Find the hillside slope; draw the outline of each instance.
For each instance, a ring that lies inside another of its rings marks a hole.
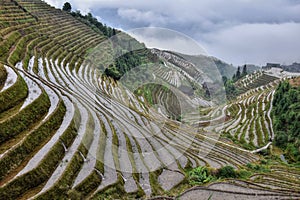
[[[158,111],[140,96],[124,86],[123,78],[118,81],[104,75],[97,63],[89,63],[86,57],[98,45],[104,47],[96,59],[104,60],[114,55],[106,45],[107,39],[103,34],[96,32],[67,13],[58,10],[39,0],[1,0],[0,7],[0,134],[0,199],[120,199],[145,198],[158,195],[166,195],[172,192],[177,193],[189,187],[187,171],[198,166],[205,166],[217,169],[229,165],[235,168],[244,168],[247,164],[256,162],[261,158],[251,150],[266,144],[271,135],[270,130],[269,112],[276,80],[265,86],[266,90],[255,94],[256,89],[241,96],[239,100],[228,105],[224,103],[213,107],[208,100],[206,106],[200,108],[201,101],[182,91],[179,96],[193,103],[195,113],[185,113],[180,122]],[[231,135],[253,146],[247,150],[225,139],[218,140],[223,121]],[[299,198],[299,193],[288,190],[276,192],[270,189],[271,196],[289,197],[293,195]],[[250,113],[261,114],[266,118],[266,124],[255,120],[245,121],[245,116]],[[240,119],[245,123],[238,128],[233,119],[236,113],[243,113]],[[178,86],[172,76],[162,77],[163,83]],[[156,96],[164,102],[175,102],[158,91]],[[246,128],[247,124],[262,132],[256,135]],[[262,98],[265,102],[256,106],[247,106]],[[298,181],[294,181],[290,183],[296,190]],[[145,78],[141,72],[137,71],[140,79]],[[230,132],[239,128],[239,132]],[[178,190],[177,185],[184,187]],[[182,74],[187,74],[187,69]]]

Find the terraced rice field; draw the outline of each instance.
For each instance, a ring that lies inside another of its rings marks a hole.
[[[178,173],[184,178],[182,170],[189,165],[195,166],[204,164],[217,167],[229,164],[236,166],[257,160],[255,156],[218,142],[213,146],[216,141],[207,139],[202,141],[204,136],[188,133],[183,130],[171,129],[177,124],[171,121],[163,130],[163,132],[154,134],[158,126],[155,121],[141,115],[135,110],[127,107],[125,103],[117,100],[110,100],[123,95],[115,89],[108,89],[104,87],[109,80],[103,80],[93,72],[87,81],[82,75],[81,67],[78,72],[70,69],[69,65],[65,66],[56,61],[44,59],[38,59],[38,73],[29,73],[32,62],[26,67],[21,63],[17,63],[14,69],[6,66],[8,73],[8,78],[17,76],[28,92],[19,103],[9,109],[15,112],[8,112],[11,116],[2,119],[1,127],[13,127],[14,135],[3,133],[6,137],[1,138],[1,189],[8,199],[13,192],[15,198],[20,197],[39,197],[50,195],[66,181],[71,189],[80,191],[89,179],[90,191],[84,191],[87,195],[96,196],[108,186],[120,183],[128,194],[142,190],[150,196],[154,180],[164,188],[170,189],[183,179],[178,179],[171,187],[169,177]],[[24,125],[12,126],[19,118],[27,116]],[[4,95],[6,90],[14,90],[17,83],[17,79],[7,88],[0,95]],[[162,166],[164,170],[157,179],[153,178],[154,174],[161,169]],[[212,148],[211,152],[205,157],[206,148]],[[20,190],[16,191],[15,184],[20,184]],[[129,99],[127,95],[119,99]],[[223,159],[217,155],[227,155]],[[236,151],[240,151],[240,155],[236,156]],[[30,183],[24,184],[28,180],[30,176]],[[114,109],[104,106],[111,105]],[[93,102],[89,100],[94,95]],[[138,103],[135,107],[142,107]],[[112,88],[112,83],[107,85]],[[146,117],[148,112],[144,111]],[[37,110],[39,115],[35,114]]]
[[[299,190],[299,169],[295,168],[290,168],[284,167],[280,165],[275,165],[271,167],[271,173],[266,173],[256,174],[250,177],[249,181],[231,179],[221,182],[209,184],[208,186],[197,186],[192,188],[177,196],[176,198],[183,199],[197,199],[200,195],[204,199],[212,198],[213,199],[299,199],[300,195]]]
[[[279,78],[272,76],[271,76],[262,71],[257,71],[252,74],[247,75],[246,77],[240,80],[236,83],[236,85],[240,93],[244,93],[252,89],[257,88],[261,86],[263,86],[274,81]]]
[[[228,105],[227,113],[226,117],[230,119],[225,123],[223,127],[214,127],[213,131],[220,131],[220,128],[223,128],[223,133],[228,133],[237,140],[243,143],[249,144],[256,147],[261,147],[272,141],[274,138],[274,133],[272,129],[272,123],[270,114],[272,107],[272,100],[276,87],[280,80],[278,80],[262,86],[258,88],[253,89],[239,96],[236,101]]]
[[[272,83],[268,77],[266,80],[261,79],[262,84],[258,87],[246,90],[248,91],[238,96],[237,99],[224,106],[219,106],[213,109],[211,108],[205,108],[199,111],[205,113],[205,114],[198,117],[196,112],[190,114],[185,118],[190,120],[193,124],[203,126],[205,132],[219,134],[228,134],[237,141],[243,144],[248,144],[255,148],[265,146],[274,139],[274,134],[272,128],[272,122],[270,114],[272,107],[272,100],[276,87],[280,80],[275,78],[272,79]],[[225,123],[219,123],[223,121]]]
[[[82,63],[87,50],[96,46],[106,38],[62,11],[53,8],[39,0],[20,0],[16,1],[0,1],[0,45],[2,54],[0,68],[4,73],[0,73],[2,82],[0,88],[0,199],[65,199],[69,197],[99,199],[106,195],[113,195],[113,189],[141,197],[148,197],[169,191],[185,179],[185,168],[203,165],[219,168],[228,164],[236,168],[258,160],[259,156],[238,146],[217,140],[211,135],[227,132],[238,140],[258,148],[267,144],[273,137],[270,114],[272,98],[277,81],[271,80],[262,87],[253,89],[241,95],[238,100],[222,107],[212,108],[205,119],[194,119],[193,124],[203,124],[207,121],[214,122],[225,120],[224,127],[216,123],[203,127],[203,132],[199,132],[192,126],[181,126],[179,122],[166,118],[157,112],[146,108],[144,102],[129,91],[119,86],[115,80],[105,77],[96,69]],[[162,77],[176,87],[180,86],[183,74],[165,70],[159,73]],[[259,184],[265,184],[266,176],[255,175],[254,180],[259,179]],[[280,169],[274,169],[278,174],[283,173]],[[297,181],[292,186],[298,190]],[[161,118],[165,126],[161,127]],[[182,197],[190,193],[186,192]]]

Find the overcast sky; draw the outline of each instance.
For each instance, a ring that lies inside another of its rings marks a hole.
[[[69,0],[74,10],[79,10],[84,13],[90,12],[103,22],[111,26],[127,31],[135,28],[148,27],[159,27],[171,29],[187,35],[197,41],[209,54],[217,57],[235,65],[240,65],[244,63],[251,63],[262,65],[268,62],[278,62],[284,64],[288,64],[294,62],[300,62],[300,0],[200,0],[177,0],[175,1],[167,0],[75,0]],[[45,1],[59,8],[63,7],[64,0],[47,0]]]

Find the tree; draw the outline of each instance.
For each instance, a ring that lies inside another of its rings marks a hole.
[[[241,70],[239,66],[237,69],[237,72],[233,75],[232,79],[234,82],[241,78]]]
[[[236,79],[236,74],[233,74],[232,80],[235,81]]]
[[[86,16],[88,21],[90,21],[90,23],[93,19],[93,15],[90,13],[89,12]]]
[[[67,3],[64,3],[63,8],[62,10],[67,12],[71,12],[72,8],[70,3],[69,2],[65,2]]]
[[[113,36],[116,35],[116,31],[113,27],[112,34]]]
[[[244,65],[243,67],[242,76],[246,76],[247,74],[247,65]]]
[[[226,83],[228,80],[229,79],[225,76],[222,76],[223,83],[226,84]]]
[[[236,79],[238,80],[241,76],[240,67],[238,67],[236,74]]]

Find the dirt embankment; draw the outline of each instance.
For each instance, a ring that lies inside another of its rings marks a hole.
[[[289,80],[289,82],[292,86],[297,87],[299,87],[300,85],[300,77],[296,77],[296,78]]]

